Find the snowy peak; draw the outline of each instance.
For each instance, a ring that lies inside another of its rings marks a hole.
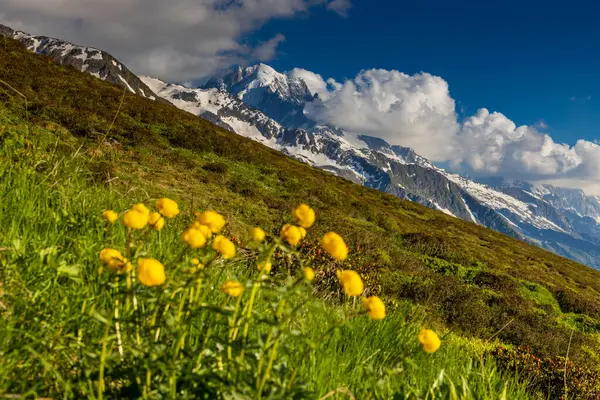
[[[159,99],[151,89],[146,85],[122,63],[109,54],[96,48],[77,45],[57,39],[43,36],[34,36],[21,31],[16,31],[4,25],[0,25],[0,36],[8,37],[19,41],[29,50],[35,53],[49,56],[56,62],[64,65],[68,65],[101,79],[112,83],[124,88],[132,93],[154,100]]]
[[[283,125],[293,128],[305,128],[315,126],[313,122],[304,115],[304,107],[306,103],[314,100],[304,80],[286,75],[265,64],[259,64],[254,66],[244,67],[237,67],[221,76],[210,78],[202,88],[216,88],[226,90],[247,104],[261,110],[267,115]]]
[[[279,72],[267,65],[263,63],[243,68],[239,66],[235,68],[221,77],[214,77],[209,79],[203,87],[206,88],[220,88],[225,89],[234,94],[251,105],[252,99],[252,92],[258,89],[266,89],[269,93],[277,95],[280,99],[302,105],[306,102],[313,99],[306,84],[301,78],[295,78]]]

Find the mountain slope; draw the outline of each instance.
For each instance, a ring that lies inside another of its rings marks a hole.
[[[306,104],[321,101],[311,95],[304,81],[278,72],[264,64],[244,68],[238,67],[221,77],[210,78],[203,88],[193,89],[166,83],[154,78],[146,77],[139,79],[106,53],[93,49],[80,47],[54,39],[32,37],[5,27],[5,35],[17,38],[31,50],[51,55],[56,60],[126,88],[141,88],[137,93],[145,96],[148,91],[156,93],[158,98],[233,132],[260,142],[289,156],[347,179],[441,211],[449,215],[482,225],[542,247],[590,266],[600,269],[600,201],[566,189],[550,191],[549,187],[537,187],[545,193],[534,194],[530,191],[501,184],[495,187],[494,180],[477,182],[441,170],[410,149],[388,144],[383,140],[363,135],[352,135],[330,126],[316,124],[305,116],[303,111]],[[119,65],[119,72],[102,70],[92,62],[110,60],[110,65]],[[121,69],[129,73],[127,81],[120,74]],[[578,211],[568,204],[578,204]]]
[[[351,249],[351,258],[337,267],[358,269],[374,292],[391,299],[409,299],[425,306],[432,320],[441,322],[466,335],[486,338],[496,333],[500,340],[534,349],[539,354],[562,355],[574,328],[570,358],[583,362],[590,361],[586,349],[597,349],[597,343],[591,334],[598,333],[600,324],[600,272],[488,229],[351,182],[294,160],[261,144],[232,133],[170,105],[128,94],[116,119],[114,106],[122,96],[121,89],[85,74],[54,65],[48,58],[30,53],[13,40],[0,39],[0,78],[26,96],[30,107],[26,115],[22,98],[10,90],[0,89],[0,113],[4,125],[24,127],[18,132],[49,130],[57,136],[48,138],[53,152],[64,157],[84,154],[87,160],[81,167],[88,179],[110,191],[133,194],[140,200],[168,195],[193,208],[218,208],[232,221],[227,232],[243,241],[248,241],[251,227],[259,225],[277,236],[281,223],[279,218],[300,202],[306,202],[317,208],[318,220],[300,251],[311,257],[318,274],[318,290],[329,290],[327,285],[336,284],[335,265],[318,253],[314,244],[326,230],[333,229],[345,237]],[[55,218],[68,218],[76,229],[86,229],[87,213],[61,215],[61,202],[52,205]],[[61,166],[42,162],[35,167],[48,173]],[[53,177],[47,184],[52,191],[56,183]],[[30,126],[24,129],[27,114]]]
[[[123,87],[135,94],[154,100],[161,99],[122,63],[106,52],[95,48],[75,45],[58,39],[41,36],[33,36],[21,31],[16,31],[6,26],[0,24],[0,36],[8,37],[20,41],[29,50],[35,53],[49,56],[56,62],[73,67],[82,72],[86,72],[98,78]]]

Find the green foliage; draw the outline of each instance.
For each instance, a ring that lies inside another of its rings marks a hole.
[[[600,397],[600,375],[597,371],[586,368],[580,368],[570,360],[560,356],[549,358],[541,358],[531,353],[530,349],[520,347],[513,349],[500,346],[489,353],[497,359],[499,366],[504,369],[515,371],[522,377],[528,380],[531,387],[539,390],[544,393],[546,398],[555,399],[596,399]]]
[[[550,308],[554,313],[558,314],[562,313],[560,307],[557,301],[550,291],[546,288],[538,284],[525,281],[521,281],[522,286],[520,292],[525,299],[532,300],[537,304],[541,306],[545,306]]]
[[[428,256],[422,256],[425,265],[432,270],[442,275],[451,276],[455,277],[466,283],[473,283],[475,277],[479,275],[485,268],[483,264],[478,262],[472,266],[467,267],[460,264],[450,262],[439,258]]]
[[[481,359],[462,342],[447,339],[433,356],[422,351],[416,336],[424,322],[422,313],[405,303],[388,302],[387,318],[378,322],[366,318],[359,302],[345,300],[343,307],[324,303],[313,296],[311,286],[297,272],[305,262],[319,261],[316,281],[335,281],[332,261],[308,244],[299,253],[282,244],[276,235],[263,245],[254,243],[239,249],[241,256],[226,262],[209,247],[192,251],[180,240],[180,233],[193,218],[194,207],[181,202],[182,215],[168,220],[161,232],[143,231],[131,234],[118,222],[111,226],[101,219],[103,209],[124,210],[134,202],[154,203],[145,191],[131,186],[129,194],[95,182],[94,175],[87,170],[88,156],[66,132],[35,127],[28,133],[23,124],[5,115],[0,115],[2,147],[0,153],[0,194],[2,198],[0,218],[0,331],[0,393],[25,398],[104,399],[108,398],[185,399],[318,399],[336,392],[341,399],[347,392],[360,399],[447,397],[456,391],[470,398],[495,399],[505,395],[512,399],[529,399],[525,384],[497,370],[492,358]],[[165,264],[166,283],[155,287],[142,286],[136,274],[113,275],[99,269],[98,252],[107,245],[120,250],[135,265],[139,257],[153,257]],[[238,279],[246,288],[240,297],[227,297],[219,288],[225,279]],[[255,262],[270,253],[276,244],[272,275],[260,275]],[[197,256],[207,267],[198,271],[189,260]],[[60,141],[70,155],[56,152]],[[224,233],[230,237],[233,220]],[[337,284],[334,295],[341,298]]]

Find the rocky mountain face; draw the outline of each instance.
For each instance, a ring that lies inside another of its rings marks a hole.
[[[222,76],[211,78],[202,87],[194,89],[148,77],[137,77],[107,53],[92,48],[84,48],[49,38],[31,37],[19,32],[12,32],[0,27],[0,34],[20,39],[30,50],[50,55],[60,62],[120,85],[144,97],[163,99],[182,109],[238,134],[259,142],[315,167],[323,169],[359,184],[380,190],[434,208],[454,217],[463,219],[527,241],[595,268],[600,268],[600,200],[576,190],[491,178],[474,181],[439,168],[409,148],[391,145],[381,139],[365,135],[351,134],[331,126],[318,124],[307,117],[304,112],[306,104],[321,101],[311,94],[304,81],[279,72],[264,64],[235,68]]]
[[[164,100],[157,96],[134,74],[124,65],[107,52],[94,48],[75,45],[58,39],[41,36],[33,36],[21,31],[16,31],[4,25],[0,25],[0,35],[18,40],[29,50],[35,53],[49,56],[57,63],[74,67],[80,71],[88,73],[98,78],[125,88],[135,94],[154,100]]]

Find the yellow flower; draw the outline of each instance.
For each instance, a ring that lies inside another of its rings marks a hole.
[[[147,224],[149,220],[149,215],[135,209],[132,209],[125,212],[122,218],[125,226],[132,229],[139,230],[144,228]]]
[[[208,226],[214,234],[220,232],[226,223],[225,218],[220,214],[214,211],[210,210],[206,211],[199,215],[198,220],[200,224]]]
[[[337,276],[345,292],[349,296],[360,296],[364,290],[364,286],[362,280],[357,272],[350,270],[337,270]]]
[[[146,286],[156,286],[161,285],[165,282],[166,278],[163,264],[158,261],[154,259],[146,258],[141,258],[138,262],[138,277],[141,283]]]
[[[152,212],[149,217],[149,224],[152,228],[153,229],[159,231],[164,227],[165,223],[165,221],[163,217],[157,212]]]
[[[256,228],[253,228],[251,233],[253,241],[254,240],[260,242],[264,241],[266,234],[264,230],[259,227],[254,227]]]
[[[182,238],[190,247],[195,249],[200,248],[205,246],[207,238],[198,230],[194,228],[189,228],[182,233]]]
[[[127,259],[123,257],[120,251],[114,249],[108,248],[104,248],[100,253],[99,257],[102,262],[107,266],[108,270],[112,273],[120,273],[127,272],[131,269],[131,265]]]
[[[132,210],[134,210],[142,213],[146,215],[148,215],[150,214],[150,210],[143,204],[141,203],[139,203],[132,206]]]
[[[235,280],[227,280],[221,287],[222,291],[226,293],[228,295],[233,297],[237,297],[241,295],[242,294],[244,289],[241,283]]]
[[[191,228],[193,228],[199,231],[208,239],[210,239],[212,235],[213,234],[211,229],[208,226],[200,224],[198,221],[195,221],[191,226]]]
[[[265,261],[260,263],[259,262],[258,267],[259,271],[265,271],[263,272],[268,273],[271,271],[272,267],[272,263],[267,261]]]
[[[204,264],[202,264],[198,258],[195,258],[191,260],[191,262],[194,267],[192,270],[194,273],[201,269],[204,269]]]
[[[297,219],[300,226],[304,228],[310,228],[316,220],[315,211],[311,207],[305,204],[302,204],[296,208],[292,210],[292,215]]]
[[[230,259],[234,257],[236,252],[235,245],[230,240],[223,236],[219,235],[214,239],[212,247],[216,250],[222,255],[224,259]]]
[[[302,234],[299,228],[289,224],[287,224],[282,227],[281,232],[281,237],[287,241],[291,246],[295,246],[299,243],[302,238]]]
[[[362,298],[362,302],[364,307],[372,320],[379,320],[384,319],[386,315],[385,306],[379,297],[375,296],[372,296],[367,298]]]
[[[308,280],[306,281],[311,281],[314,279],[315,275],[315,273],[313,269],[309,267],[305,267],[303,270],[304,279]]]
[[[334,232],[327,232],[324,236],[321,242],[322,247],[334,258],[340,261],[346,260],[348,253],[348,248],[345,243],[341,236]]]
[[[163,216],[168,218],[172,218],[178,215],[180,211],[179,212],[178,204],[174,201],[168,198],[162,198],[156,201],[156,207]]]
[[[441,345],[441,341],[438,336],[434,331],[427,329],[422,329],[418,336],[418,339],[422,345],[424,350],[429,353],[434,353],[439,349]]]
[[[103,218],[112,224],[113,223],[118,219],[118,215],[115,211],[111,210],[105,210],[103,213]]]

